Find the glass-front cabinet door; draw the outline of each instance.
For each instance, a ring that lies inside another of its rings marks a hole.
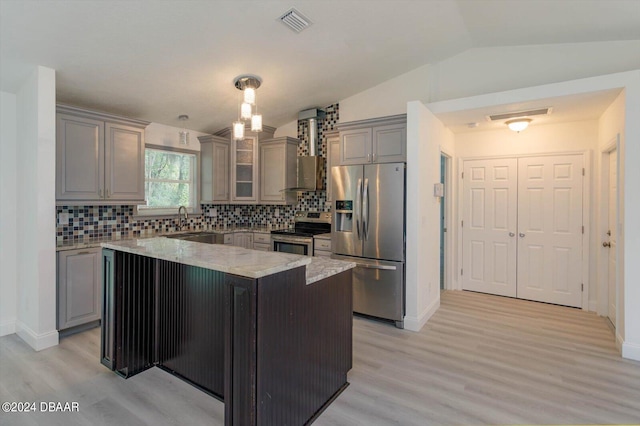
[[[249,136],[244,139],[237,141],[233,141],[232,158],[232,201],[246,203],[257,202],[257,183],[258,169],[257,164],[258,144],[257,137]]]

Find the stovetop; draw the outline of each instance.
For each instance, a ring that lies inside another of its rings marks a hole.
[[[312,237],[315,235],[331,232],[331,213],[325,212],[309,212],[297,211],[294,218],[295,224],[295,228],[286,230],[275,230],[271,231],[271,234],[296,236],[297,237]]]
[[[324,229],[301,229],[295,228],[297,229],[281,230],[272,230],[270,234],[287,235],[303,237],[314,237],[312,236],[326,233],[331,232],[330,227],[328,230]]]

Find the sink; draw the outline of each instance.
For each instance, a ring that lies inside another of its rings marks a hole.
[[[224,244],[224,234],[215,233],[211,232],[188,232],[186,233],[174,234],[165,236],[168,238],[180,239],[182,240],[196,242],[211,244]]]

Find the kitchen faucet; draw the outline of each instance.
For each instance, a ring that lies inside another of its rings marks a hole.
[[[178,229],[181,231],[188,218],[188,215],[187,210],[185,206],[180,206],[178,210],[178,220],[179,218]],[[184,219],[180,218],[181,211],[183,211],[184,209]],[[184,224],[183,222],[184,220]]]

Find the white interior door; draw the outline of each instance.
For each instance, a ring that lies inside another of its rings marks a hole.
[[[517,297],[526,299],[577,307],[582,307],[582,217],[583,155],[562,155],[558,156],[524,157],[518,159],[518,258]]]
[[[609,250],[608,263],[608,316],[614,326],[616,326],[617,300],[616,273],[617,269],[616,254],[617,216],[617,150],[609,152],[609,162],[608,215]]]
[[[516,297],[516,242],[515,233],[517,229],[517,159],[504,159],[469,160],[464,162],[463,187],[463,256],[462,279],[463,289],[513,297]]]

